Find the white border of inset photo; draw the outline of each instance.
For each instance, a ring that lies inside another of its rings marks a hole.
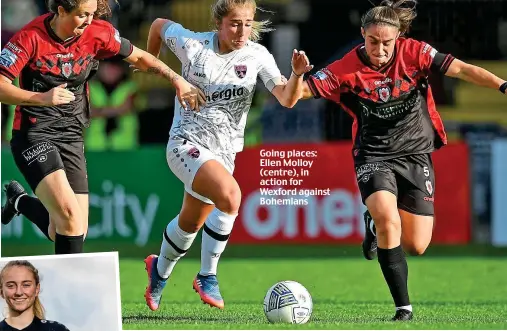
[[[109,252],[105,253],[93,253],[15,257],[0,258],[0,268],[4,267],[11,260],[27,260],[39,270],[41,290],[39,296],[46,313],[45,319],[58,322],[64,325],[71,331],[122,331],[121,296],[119,270],[119,260],[117,252]],[[0,297],[0,321],[5,318],[7,310],[6,302]]]

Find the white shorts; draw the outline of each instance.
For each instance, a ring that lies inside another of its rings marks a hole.
[[[234,166],[235,154],[229,155],[216,155],[208,149],[199,145],[186,140],[174,139],[170,139],[167,145],[166,154],[167,161],[170,169],[183,183],[186,191],[187,192],[194,197],[208,204],[214,204],[210,199],[197,193],[192,190],[192,183],[197,172],[204,163],[210,160],[215,160],[222,164],[228,172],[232,175],[234,170]]]

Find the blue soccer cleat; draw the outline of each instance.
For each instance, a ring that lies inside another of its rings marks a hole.
[[[146,302],[149,308],[153,311],[157,310],[160,304],[163,290],[168,280],[160,277],[158,273],[157,267],[158,255],[149,255],[145,260],[146,269],[148,276],[148,285],[146,289],[145,296]]]
[[[224,309],[224,302],[220,292],[217,278],[215,275],[203,276],[198,273],[193,282],[193,288],[199,295],[204,304],[208,304],[213,307],[216,307],[220,309]]]

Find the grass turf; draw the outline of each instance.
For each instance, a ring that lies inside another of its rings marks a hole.
[[[348,257],[304,258],[265,258],[241,259],[224,256],[219,267],[219,279],[226,306],[223,311],[202,304],[198,296],[192,289],[192,281],[199,268],[199,260],[186,258],[179,262],[165,290],[160,310],[152,313],[145,304],[143,295],[147,282],[143,259],[121,259],[120,264],[124,330],[213,329],[507,329],[507,259],[500,257],[438,257],[434,256],[409,258],[409,288],[415,316],[412,322],[396,323],[388,321],[394,312],[393,303],[377,262]],[[271,325],[265,319],[262,302],[267,289],[279,280],[295,280],[307,287],[313,297],[314,309],[310,322],[305,325]]]

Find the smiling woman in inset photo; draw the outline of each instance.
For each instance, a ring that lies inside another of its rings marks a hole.
[[[0,271],[0,294],[7,304],[7,314],[4,320],[0,321],[0,331],[69,331],[69,329],[58,322],[46,320],[44,316],[44,308],[39,298],[41,288],[39,271],[31,263],[25,260],[15,260],[7,263]]]

